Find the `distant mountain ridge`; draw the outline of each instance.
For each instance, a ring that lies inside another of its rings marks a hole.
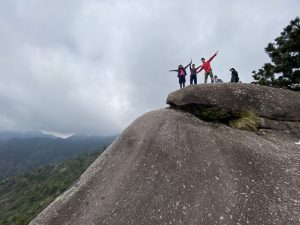
[[[0,180],[1,180],[7,177],[30,171],[44,165],[60,162],[73,157],[81,153],[89,153],[103,148],[106,146],[110,145],[115,138],[115,136],[106,137],[88,136],[75,135],[65,139],[56,137],[49,135],[51,136],[28,138],[20,138],[20,136],[13,138],[4,140],[0,140]]]
[[[31,138],[42,137],[53,138],[57,138],[56,136],[37,131],[27,131],[23,132],[17,131],[7,131],[3,130],[1,131],[0,132],[0,141],[5,140],[7,140],[16,138],[23,139]]]

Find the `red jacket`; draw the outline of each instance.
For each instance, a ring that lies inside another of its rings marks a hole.
[[[209,60],[203,63],[200,69],[197,73],[201,72],[204,68],[205,73],[207,73],[211,71],[212,69],[210,63],[212,60],[217,54],[216,52]]]

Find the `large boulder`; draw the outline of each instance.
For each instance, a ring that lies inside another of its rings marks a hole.
[[[272,88],[264,86],[251,84],[234,83],[221,83],[217,84],[213,84],[191,85],[183,89],[170,93],[167,99],[167,103],[178,108],[183,108],[189,105],[196,105],[199,107],[214,107],[227,110],[234,112],[251,111],[262,117],[274,120],[295,121],[300,121],[300,93],[276,88]]]
[[[110,224],[115,225],[134,224],[138,225],[171,224],[299,224],[300,217],[299,202],[299,189],[300,185],[299,170],[299,155],[300,147],[294,143],[296,140],[285,134],[268,131],[265,136],[250,132],[233,129],[222,124],[209,123],[201,120],[189,113],[168,109],[164,109],[145,114],[128,127],[121,135],[90,167],[72,187],[60,196],[33,221],[29,225],[65,225],[69,224],[84,225]]]

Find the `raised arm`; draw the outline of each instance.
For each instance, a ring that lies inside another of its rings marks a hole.
[[[192,63],[192,59],[190,62],[185,68],[186,70]]]
[[[200,70],[195,73],[197,73],[201,72],[203,69],[202,65],[200,69]]]
[[[196,68],[196,72],[201,66],[200,64],[200,66]]]
[[[192,64],[192,60],[191,58],[191,63],[189,65],[190,71],[192,70],[191,64]]]
[[[218,51],[207,61],[209,62],[217,55]]]

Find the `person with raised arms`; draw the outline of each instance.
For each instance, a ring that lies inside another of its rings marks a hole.
[[[192,63],[192,66],[190,63],[190,84],[197,84],[197,71],[200,67],[200,66],[196,68],[194,63],[193,65]]]
[[[186,81],[185,76],[187,75],[186,70],[191,64],[192,63],[192,59],[191,61],[187,66],[183,67],[181,64],[179,65],[177,70],[169,70],[169,72],[177,72],[178,75],[177,75],[179,79],[180,88],[181,88],[185,87],[185,83]]]
[[[211,83],[215,82],[214,81],[214,79],[212,69],[210,63],[217,54],[219,52],[217,51],[213,56],[209,58],[210,59],[206,61],[205,58],[203,58],[201,59],[202,63],[201,67],[199,71],[197,71],[197,73],[201,72],[203,69],[205,72],[205,76],[204,83],[207,83],[207,79],[209,75],[211,79]]]

